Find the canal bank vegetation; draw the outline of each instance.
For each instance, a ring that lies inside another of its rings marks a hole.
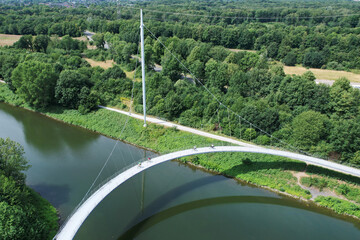
[[[292,172],[304,172],[311,174],[320,179],[326,179],[318,181],[329,181],[328,185],[332,187],[335,182],[340,182],[344,185],[338,188],[338,192],[345,186],[350,189],[355,189],[360,188],[360,179],[347,175],[310,165],[306,165],[306,163],[281,157],[275,156],[246,153],[218,153],[214,154],[200,155],[179,159],[182,161],[190,163],[214,172],[218,173],[254,184],[276,190],[277,191],[307,200],[312,198],[310,191],[301,187]],[[142,127],[142,121],[114,112],[103,109],[99,109],[84,115],[75,110],[71,110],[58,107],[54,107],[44,111],[39,112],[52,118],[85,128],[118,139],[159,152],[164,153],[188,148],[207,146],[211,144],[220,145],[224,143],[203,137],[180,131],[174,128],[166,128],[153,124],[149,124],[147,128]],[[317,198],[315,200],[319,205],[330,208],[341,214],[346,214],[359,217],[360,206],[359,202],[355,202],[350,197],[346,200],[331,197]],[[15,96],[4,84],[0,85],[0,92],[5,102],[12,104],[16,101],[19,105],[19,101]],[[310,186],[309,179],[300,180],[303,185]],[[34,110],[22,102],[20,105],[29,109]],[[356,194],[355,190],[351,190],[351,195]],[[127,126],[123,129],[125,122]],[[321,184],[316,185],[320,188]]]
[[[0,239],[9,240],[35,239],[44,240],[52,239],[58,228],[58,217],[56,209],[47,201],[25,184],[26,175],[23,173],[30,167],[23,155],[25,150],[17,143],[10,140],[0,138]]]

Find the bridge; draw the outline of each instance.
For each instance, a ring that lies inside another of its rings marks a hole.
[[[273,155],[285,157],[300,161],[317,166],[319,166],[342,173],[360,177],[360,169],[356,169],[332,162],[312,157],[290,152],[258,147],[223,146],[218,146],[216,147],[208,147],[179,151],[167,154],[148,160],[141,162],[141,164],[133,166],[127,170],[120,173],[104,184],[85,201],[64,224],[62,228],[54,238],[58,240],[67,240],[72,239],[85,220],[95,207],[110,193],[116,188],[123,183],[137,174],[142,172],[145,170],[164,162],[183,157],[208,153],[229,152],[255,153]]]

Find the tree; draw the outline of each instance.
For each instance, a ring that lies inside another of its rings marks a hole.
[[[102,33],[93,35],[93,37],[92,38],[97,48],[104,49],[105,42],[104,38],[104,34],[100,34]]]
[[[55,97],[59,103],[66,107],[77,109],[80,103],[80,97],[79,95],[82,88],[87,85],[87,79],[85,75],[81,74],[74,70],[64,70],[66,71],[62,71],[57,82],[55,89]]]
[[[320,68],[325,63],[322,54],[318,52],[309,52],[305,54],[303,62],[303,65],[307,67]]]
[[[109,68],[103,72],[102,77],[104,79],[111,79],[109,78],[117,79],[126,78],[126,74],[124,72],[120,67],[119,65],[114,65],[113,67]]]
[[[22,63],[17,66],[12,73],[12,77],[11,77],[13,86],[16,88],[16,93],[23,97],[25,101],[32,105],[36,107],[45,107],[49,105],[54,99],[54,92],[56,83],[58,76],[55,72],[53,66],[50,64],[32,60],[30,60]]]
[[[19,144],[13,141],[8,138],[6,139],[0,138],[0,175],[4,175],[5,177],[14,179],[17,183],[22,184],[26,183],[25,182],[26,175],[22,172],[26,170],[31,166],[28,165],[26,160],[24,157],[24,152],[23,147]]]
[[[311,110],[302,113],[295,117],[291,123],[292,129],[292,141],[297,145],[301,147],[308,148],[315,145],[321,140],[326,139],[328,132],[327,126],[328,118],[324,115],[320,113]]]
[[[332,123],[333,126],[329,137],[329,141],[333,148],[333,150],[341,154],[342,160],[348,161],[352,158],[354,153],[360,149],[360,141],[359,137],[360,131],[360,119],[359,117],[355,119],[343,120],[333,120]]]
[[[21,37],[18,41],[14,43],[14,46],[17,48],[27,49],[31,50],[33,49],[32,36],[30,35],[23,35],[25,36],[21,36]]]
[[[297,62],[297,57],[295,53],[291,52],[289,52],[284,58],[282,61],[286,66],[295,66],[295,65]]]
[[[341,79],[336,80],[334,84],[331,86],[330,93],[330,97],[331,101],[329,103],[331,109],[335,114],[344,118],[351,118],[355,116],[358,112],[358,108],[360,104],[359,96],[359,91],[352,88],[348,79],[344,78],[339,78]]]
[[[81,89],[79,96],[80,101],[79,104],[78,110],[81,114],[85,114],[89,112],[97,107],[99,103],[99,99],[97,95],[93,92],[91,92],[89,88],[85,86]]]
[[[163,57],[161,61],[161,62],[163,69],[162,71],[164,75],[168,76],[171,80],[175,82],[176,80],[180,79],[182,70],[180,65],[176,58],[171,54],[168,52],[166,52]],[[175,54],[175,55],[181,62],[181,58],[179,55]]]
[[[316,78],[314,74],[310,71],[306,71],[302,76],[303,78],[311,82],[314,81],[315,81]]]
[[[47,47],[50,41],[50,38],[46,35],[39,35],[34,39],[33,46],[34,50],[38,52],[46,52]]]

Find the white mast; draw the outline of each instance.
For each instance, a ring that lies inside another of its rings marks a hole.
[[[144,46],[144,31],[143,18],[142,9],[140,9],[140,20],[141,22],[140,26],[141,32],[140,30],[141,40],[141,58],[142,76],[142,81],[143,99],[143,105],[144,123],[144,127],[146,127],[147,126],[146,121],[146,102],[145,83],[145,65]]]

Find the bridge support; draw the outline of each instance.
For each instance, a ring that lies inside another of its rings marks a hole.
[[[144,123],[144,127],[146,127],[147,126],[146,121],[146,100],[145,81],[145,65],[144,46],[144,31],[143,18],[142,9],[140,9],[140,26],[141,44],[141,59],[142,77],[142,82],[143,100],[143,105]]]

